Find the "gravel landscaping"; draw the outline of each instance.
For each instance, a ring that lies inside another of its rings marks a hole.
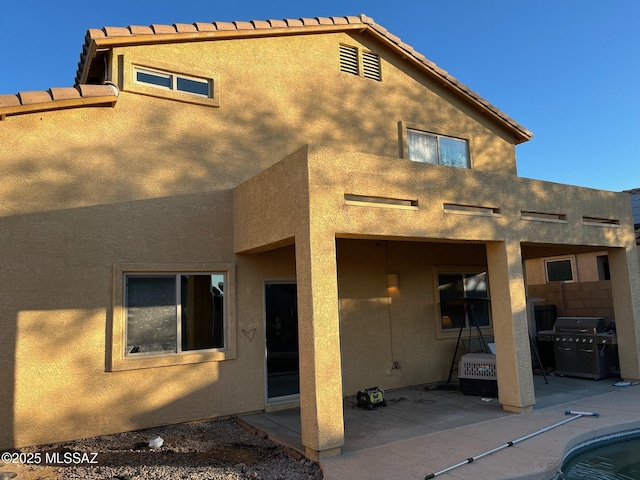
[[[322,480],[322,474],[317,464],[284,449],[278,444],[246,430],[231,419],[178,425],[97,437],[49,445],[30,447],[9,451],[18,463],[3,461],[0,465],[0,480],[11,478],[6,472],[17,472],[16,480],[108,479],[119,480],[177,479],[238,480],[244,479],[279,480]],[[148,443],[158,435],[163,441],[162,447],[150,448]],[[16,458],[21,457],[23,464]]]

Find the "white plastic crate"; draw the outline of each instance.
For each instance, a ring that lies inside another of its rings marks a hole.
[[[463,379],[496,380],[496,362],[495,355],[486,353],[470,353],[462,356],[460,360],[458,372],[458,378]]]

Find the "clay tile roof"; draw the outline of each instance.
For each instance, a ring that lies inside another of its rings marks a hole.
[[[132,35],[153,35],[154,31],[148,26],[144,26],[130,25],[128,28]]]
[[[271,28],[271,26],[268,21],[252,20],[251,23],[254,27],[256,29],[266,29]]]
[[[299,27],[304,26],[302,20],[298,19],[285,19],[286,22],[289,27]]]
[[[532,133],[492,105],[428,59],[398,37],[376,23],[371,17],[362,14],[358,16],[301,18],[297,19],[288,18],[281,20],[263,20],[165,25],[152,24],[148,27],[132,26],[128,28],[120,27],[105,27],[101,30],[90,29],[87,33],[76,76],[76,85],[86,81],[88,69],[94,58],[89,58],[95,50],[96,42],[108,46],[111,38],[132,37],[131,42],[153,42],[153,37],[142,37],[148,35],[170,34],[178,37],[163,40],[180,42],[179,34],[189,34],[183,38],[191,40],[210,40],[219,35],[224,36],[226,32],[234,32],[233,35],[242,35],[243,31],[259,30],[266,35],[272,30],[274,35],[282,34],[284,29],[293,28],[297,29],[308,28],[310,33],[325,31],[333,31],[361,29],[370,33],[395,48],[401,55],[417,64],[424,70],[476,105],[480,109],[495,117],[513,131],[516,144],[531,139]]]
[[[361,17],[359,16],[345,16],[344,18],[346,19],[348,23],[352,24],[359,23],[366,23],[361,21]]]
[[[103,29],[89,29],[86,34],[85,36],[85,40],[91,40],[92,38],[96,38],[105,37],[106,35]]]
[[[49,92],[53,100],[59,100],[76,98],[80,98],[81,96],[80,92],[77,88],[73,87],[69,87],[67,88],[50,88]]]
[[[347,25],[348,23],[347,19],[344,17],[330,17],[332,21],[335,25]]]
[[[85,98],[89,97],[106,96],[114,95],[114,92],[118,92],[115,86],[109,84],[99,85],[84,85],[79,85],[78,88],[82,97]]]
[[[193,33],[197,32],[197,27],[193,24],[189,24],[177,23],[173,25],[177,33]]]
[[[27,91],[12,95],[0,95],[0,120],[8,115],[18,115],[33,112],[77,107],[89,105],[114,105],[119,92],[116,86],[109,84],[102,85],[80,85],[76,87],[52,88],[46,91]]]
[[[199,32],[206,32],[217,31],[216,26],[212,23],[201,22],[197,22],[193,24],[195,25],[195,26]]]
[[[236,29],[241,30],[253,30],[254,28],[253,24],[251,22],[243,21],[233,21],[235,22],[231,22],[236,26]]]
[[[268,19],[267,21],[271,27],[272,28],[285,28],[287,27],[287,23],[283,20]]]
[[[131,31],[128,28],[124,27],[109,27],[105,26],[104,28],[103,26],[103,32],[105,37],[116,37],[127,36],[131,35]]]
[[[172,25],[152,24],[151,27],[153,30],[155,34],[172,34],[176,33],[176,28]]]
[[[18,95],[12,94],[2,94],[4,95],[0,95],[0,108],[5,107],[12,107],[21,105],[19,96]]]
[[[323,17],[315,17],[315,20],[321,25],[333,25],[334,23],[332,19],[331,18]]]
[[[315,25],[319,25],[319,23],[317,19],[313,18],[301,18],[300,21],[306,26]]]
[[[229,22],[213,22],[216,26],[219,31],[221,31],[236,30],[236,26],[233,23]]]
[[[45,103],[49,102],[53,100],[49,91],[29,91],[25,92],[19,92],[18,95],[20,97],[20,101],[22,105],[29,105],[41,103]]]

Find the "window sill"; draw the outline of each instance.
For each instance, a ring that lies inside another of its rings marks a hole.
[[[143,355],[135,356],[126,356],[116,359],[112,359],[110,371],[120,371],[149,368],[184,365],[191,364],[222,361],[235,358],[235,355],[231,355],[229,351],[204,351],[200,352],[188,352],[176,354]]]
[[[131,93],[140,94],[153,97],[160,98],[192,104],[207,106],[217,108],[221,106],[218,98],[210,98],[182,92],[167,90],[166,91],[158,88],[148,87],[141,85],[131,85],[131,86],[124,88],[123,91]]]

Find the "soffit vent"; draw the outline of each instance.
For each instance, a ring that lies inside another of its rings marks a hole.
[[[340,71],[348,73],[355,75],[359,75],[358,56],[358,52],[357,48],[345,45],[340,45],[340,50],[339,54],[340,58]]]
[[[362,55],[363,65],[363,73],[364,77],[372,80],[381,81],[380,62],[379,56],[373,53],[369,52],[363,51]]]

